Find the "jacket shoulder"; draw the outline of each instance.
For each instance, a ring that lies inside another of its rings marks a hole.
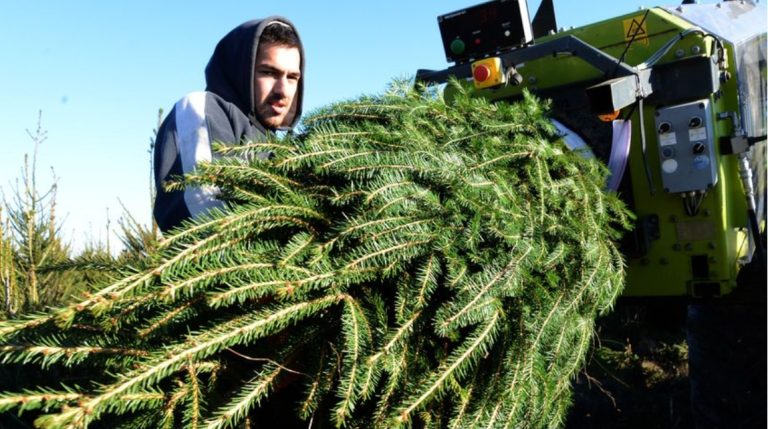
[[[240,110],[235,104],[228,101],[216,94],[208,91],[199,91],[187,94],[176,103],[174,107],[176,125],[180,131],[187,125],[193,129],[205,126],[208,132],[210,142],[216,141],[226,144],[237,144],[244,139],[257,139],[264,136],[265,132],[261,127],[253,124],[245,113]]]

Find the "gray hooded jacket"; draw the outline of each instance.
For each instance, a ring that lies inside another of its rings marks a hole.
[[[254,69],[260,37],[265,27],[276,20],[288,25],[299,35],[292,23],[283,17],[273,16],[265,19],[249,21],[232,30],[218,43],[205,71],[206,81],[206,90],[189,94],[177,102],[159,128],[154,150],[154,170],[156,193],[153,214],[160,229],[165,232],[179,225],[185,220],[198,216],[213,208],[222,207],[223,203],[216,199],[217,189],[209,187],[189,187],[181,191],[165,191],[164,184],[167,180],[180,177],[193,171],[199,162],[207,162],[216,158],[211,149],[211,143],[215,141],[233,145],[263,139],[268,130],[257,119],[254,98]],[[300,117],[302,108],[304,77],[299,82],[292,109],[295,114],[288,128],[293,127]],[[302,77],[304,75],[304,52],[300,45]]]

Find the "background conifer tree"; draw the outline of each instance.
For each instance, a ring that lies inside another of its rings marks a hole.
[[[386,94],[332,105],[309,116],[300,134],[247,146],[217,148],[228,156],[188,177],[179,186],[215,185],[232,206],[177,229],[147,257],[124,268],[118,279],[74,304],[20,320],[0,323],[0,361],[58,375],[36,385],[23,386],[0,394],[0,411],[39,415],[34,424],[48,428],[82,428],[100,420],[116,427],[242,427],[268,427],[276,422],[260,420],[265,410],[278,409],[282,425],[291,415],[314,427],[540,428],[561,426],[570,402],[570,380],[580,367],[592,339],[594,319],[611,306],[623,285],[623,261],[613,243],[629,216],[616,197],[602,193],[606,169],[563,148],[546,116],[546,106],[530,96],[513,105],[472,98],[467,89],[455,83],[457,95],[450,103],[430,93],[395,87]]]
[[[8,219],[3,217],[3,209],[0,205],[0,284],[2,288],[3,305],[0,313],[7,317],[13,317],[17,311],[19,303],[23,301],[18,285],[18,277],[16,259],[11,237],[9,232],[10,228],[10,224]]]
[[[47,139],[47,133],[43,128],[40,113],[35,131],[26,130],[33,144],[32,156],[25,155],[21,175],[9,195],[3,195],[0,206],[0,281],[3,285],[3,308],[0,312],[0,317],[14,317],[19,313],[39,311],[48,305],[60,304],[84,286],[75,273],[67,271],[51,271],[48,267],[65,262],[69,259],[70,249],[62,237],[58,215],[56,211],[56,197],[57,187],[55,174],[51,186],[42,190],[38,184],[37,165],[38,150]]]

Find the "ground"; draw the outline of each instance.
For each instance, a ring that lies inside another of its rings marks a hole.
[[[574,385],[574,405],[569,416],[567,428],[691,428],[690,393],[688,378],[688,352],[685,327],[686,309],[685,304],[665,303],[653,303],[633,304],[619,303],[612,313],[598,321],[598,332],[595,346],[590,354],[586,368],[580,373]]]
[[[652,299],[641,302],[620,300],[612,313],[598,320],[596,341],[585,368],[574,383],[574,403],[566,425],[567,429],[628,428],[766,428],[766,320],[766,269],[753,263],[742,270],[739,276],[739,286],[731,296],[705,301],[675,301]]]

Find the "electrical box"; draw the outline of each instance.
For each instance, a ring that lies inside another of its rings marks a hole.
[[[709,98],[683,104],[657,109],[655,118],[656,132],[658,140],[661,174],[664,190],[668,193],[678,193],[709,190],[717,184],[717,158],[714,143],[714,130]]]
[[[532,41],[533,37],[526,0],[495,0],[443,15],[437,18],[447,60],[450,62],[463,63],[512,49]]]

